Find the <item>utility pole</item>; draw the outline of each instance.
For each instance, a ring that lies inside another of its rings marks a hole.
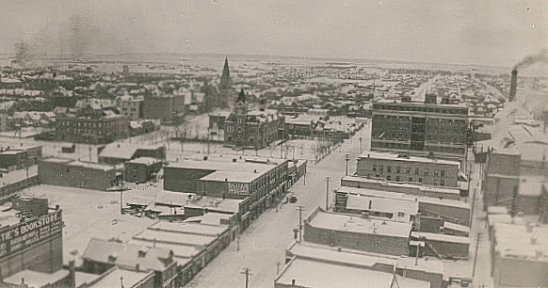
[[[326,177],[326,211],[328,210],[329,198],[329,188],[330,178],[328,177]]]
[[[345,157],[346,165],[346,169],[345,176],[348,176],[348,166],[350,158],[350,157],[349,153],[346,153]]]
[[[245,276],[245,288],[249,288],[249,276],[254,275],[249,272],[250,270],[250,269],[246,267],[245,269],[244,267],[244,271],[239,274],[244,274]]]
[[[474,261],[473,266],[472,277],[476,276],[475,275],[476,269],[477,259],[479,244],[480,241],[482,236],[482,233],[477,233],[477,237],[476,241],[475,250]]]
[[[302,230],[303,226],[302,223],[302,213],[304,209],[304,206],[300,205],[298,206],[299,216],[299,242],[302,242]]]
[[[476,194],[477,192],[477,188],[474,188],[473,197],[472,199],[471,210],[469,224],[470,228],[472,225],[474,215]]]
[[[90,143],[89,148],[89,160],[91,163],[92,159],[92,148]]]

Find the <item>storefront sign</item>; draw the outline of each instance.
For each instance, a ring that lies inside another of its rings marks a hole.
[[[228,192],[229,194],[244,195],[249,195],[249,186],[248,184],[240,183],[228,183]]]
[[[13,225],[0,231],[0,257],[6,256],[26,248],[36,243],[48,238],[62,233],[62,226],[61,211],[56,211],[56,212],[33,219],[26,222]]]

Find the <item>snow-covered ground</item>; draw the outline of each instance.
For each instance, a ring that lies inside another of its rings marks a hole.
[[[107,239],[116,238],[126,242],[134,235],[143,230],[155,221],[146,217],[140,218],[128,215],[120,215],[120,192],[106,192],[68,187],[39,185],[24,190],[21,194],[37,197],[48,197],[50,207],[58,204],[63,211],[63,220],[65,224],[63,229],[64,263],[66,264],[72,259],[76,259],[78,263],[91,238]],[[154,195],[149,195],[149,190],[133,190],[123,193],[123,201],[127,202],[133,197],[153,199]]]

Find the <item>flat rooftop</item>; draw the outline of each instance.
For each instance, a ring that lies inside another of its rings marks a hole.
[[[142,240],[159,243],[159,242],[175,244],[183,244],[197,246],[205,246],[209,245],[216,240],[216,237],[210,236],[195,235],[191,234],[173,232],[169,232],[150,230],[148,229],[132,237],[136,240]]]
[[[392,199],[375,197],[364,195],[359,194],[357,195],[349,195],[347,201],[346,209],[354,209],[374,211],[381,212],[392,213],[394,218],[401,218],[397,213],[404,213],[403,217],[409,220],[410,215],[417,215],[419,208],[419,202],[411,199]]]
[[[173,251],[175,257],[182,258],[191,258],[196,256],[203,250],[195,246],[192,246],[180,244],[173,244],[154,242],[133,239],[127,242],[129,244],[133,244],[142,246],[150,248],[155,247],[167,249]]]
[[[140,272],[121,269],[117,268],[109,273],[97,282],[90,286],[90,288],[104,288],[121,287],[121,280],[123,277],[123,287],[132,287],[142,281],[152,276],[154,272]]]
[[[409,155],[402,156],[401,154],[384,152],[367,151],[358,156],[358,159],[365,159],[369,158],[373,159],[384,160],[398,161],[405,162],[416,162],[432,164],[437,164],[450,165],[459,167],[460,166],[459,162],[439,159],[435,159],[426,157],[415,156]]]
[[[3,282],[10,284],[17,285],[21,285],[23,278],[25,283],[29,287],[41,287],[48,286],[57,282],[63,279],[68,276],[69,272],[68,270],[59,270],[53,273],[46,273],[29,270],[23,270],[9,277],[3,279]]]
[[[220,171],[237,171],[241,173],[253,173],[258,176],[266,173],[277,166],[276,164],[245,162],[245,159],[240,159],[235,156],[229,156],[225,157],[209,157],[208,160],[190,159],[184,159],[177,162],[168,162],[167,168],[199,169],[203,170]],[[236,158],[236,162],[232,161]]]
[[[410,236],[417,238],[421,238],[423,237],[428,240],[443,242],[448,242],[452,243],[465,244],[469,245],[471,240],[467,237],[456,236],[452,235],[448,235],[435,233],[421,232],[413,231]]]
[[[314,227],[331,230],[367,234],[374,234],[397,237],[408,238],[410,234],[412,226],[411,223],[365,218],[360,217],[362,216],[325,212],[320,209],[317,214],[309,221],[309,224]]]
[[[467,209],[470,209],[470,204],[462,201],[451,199],[441,199],[433,197],[419,195],[407,194],[398,192],[394,192],[364,188],[342,186],[337,189],[337,192],[343,193],[347,193],[351,195],[360,195],[391,199],[402,199],[445,206]]]
[[[362,288],[391,288],[393,283],[393,274],[381,272],[371,270],[321,262],[312,260],[299,259],[297,258],[288,264],[275,281],[277,283],[291,286],[294,280],[297,287],[324,288],[330,288],[337,287],[344,288],[357,287],[357,285]],[[333,277],[334,274],[338,277]]]
[[[198,223],[182,223],[172,222],[160,221],[148,227],[148,229],[169,232],[185,233],[192,234],[210,236],[220,236],[228,230],[228,225],[209,225]]]
[[[412,257],[390,255],[373,253],[339,247],[332,247],[325,245],[307,242],[294,242],[287,250],[296,257],[312,259],[334,263],[349,264],[356,266],[361,266],[370,269],[377,265],[381,264],[395,266],[411,270],[442,274],[444,273],[444,262],[433,257],[422,257],[415,263],[416,258]]]
[[[548,180],[544,176],[540,176],[523,175],[520,176],[519,189],[519,195],[526,196],[537,197],[541,195],[542,191],[542,186],[548,183]]]
[[[502,223],[497,223],[494,225],[495,251],[502,257],[511,258],[541,262],[548,262],[548,225],[530,224],[522,225]]]
[[[389,189],[392,187],[401,188],[405,188],[414,189],[426,193],[435,193],[446,194],[460,197],[460,192],[458,188],[454,188],[435,186],[427,186],[415,184],[405,183],[390,182],[390,181],[374,179],[356,176],[345,176],[341,179],[344,181],[351,181],[355,182],[368,183],[378,185],[381,187],[387,187],[384,189]]]
[[[129,161],[129,163],[151,165],[157,163],[162,161],[159,159],[154,158],[150,157],[138,157],[140,158],[133,159]]]
[[[210,181],[223,182],[228,179],[228,182],[249,183],[253,182],[253,181],[262,174],[248,172],[230,171],[220,171],[216,171],[212,173],[200,178],[200,180],[206,181]]]

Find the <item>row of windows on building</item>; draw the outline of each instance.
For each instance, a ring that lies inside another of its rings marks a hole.
[[[409,111],[424,112],[435,113],[452,114],[467,115],[469,111],[465,108],[461,109],[453,109],[441,108],[413,106],[399,106],[379,105],[375,105],[374,104],[373,109],[377,110],[381,110],[404,111]]]
[[[70,121],[64,121],[59,124],[64,127],[76,127],[95,128],[109,127],[113,127],[118,123],[112,122],[90,122]]]
[[[411,174],[411,167],[405,167],[402,170],[402,166],[395,166],[395,170],[394,168],[395,173],[404,173],[405,170],[405,174]],[[434,169],[433,172],[433,176],[438,177],[445,177],[446,175],[445,170],[441,169],[440,170]],[[381,173],[384,173],[384,165],[380,164],[379,164],[377,169],[377,164],[373,164],[372,167],[372,171],[377,171]],[[388,165],[386,167],[386,172],[388,173],[392,173],[393,171],[392,166]],[[429,169],[425,167],[423,175],[425,176],[429,176]],[[418,168],[414,168],[414,174],[418,174],[420,173],[420,169]]]
[[[416,178],[416,182],[414,177],[407,177],[407,183],[423,183],[423,178],[421,177]],[[443,178],[439,179],[434,178],[433,181],[433,185],[436,186],[445,186],[445,181]],[[398,182],[404,182],[406,178],[405,177],[405,176],[396,175],[394,180]],[[388,181],[392,181],[392,176],[387,174],[386,179]],[[375,174],[376,179],[377,178],[381,178],[381,174]],[[367,177],[371,177],[371,174],[367,174]]]

